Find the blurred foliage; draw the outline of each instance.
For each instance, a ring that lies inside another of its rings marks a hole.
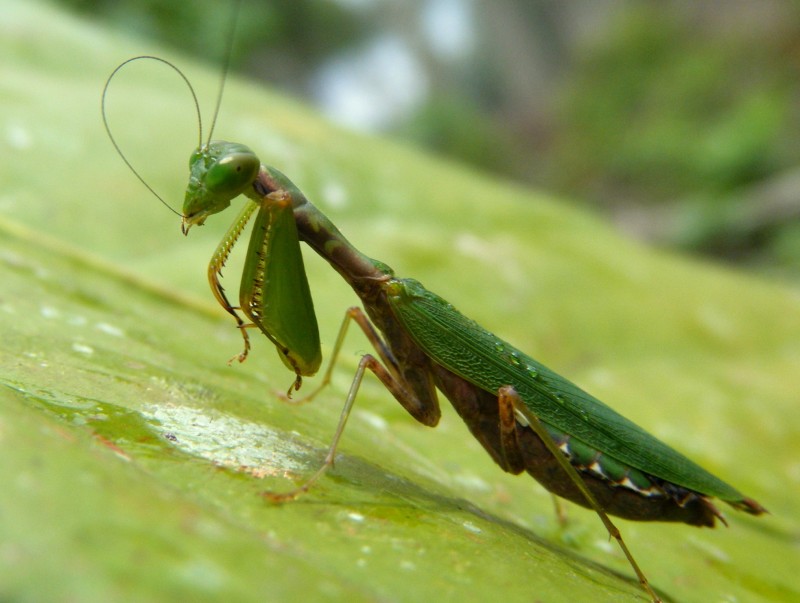
[[[800,17],[760,33],[717,30],[706,22],[691,22],[685,13],[642,4],[637,10],[626,12],[614,32],[591,52],[586,52],[564,91],[562,104],[558,106],[553,151],[548,158],[553,188],[612,206],[681,201],[673,207],[694,219],[679,221],[681,228],[666,232],[656,226],[649,229],[667,240],[723,256],[752,257],[764,252],[794,263],[794,270],[800,270],[799,256],[778,254],[777,242],[796,236],[800,203],[790,211],[775,211],[772,220],[753,220],[751,211],[743,211],[742,203],[768,204],[773,200],[763,194],[750,197],[751,189],[800,167],[800,79]]]
[[[494,127],[480,107],[461,97],[437,97],[431,99],[413,115],[400,131],[402,135],[411,139],[427,148],[440,150],[445,155],[468,164],[479,166],[484,170],[498,174],[511,175],[519,153],[519,145],[510,131]]]
[[[516,0],[470,4],[474,41],[468,54],[457,59],[440,57],[424,42],[422,15],[434,0],[339,2],[320,0],[277,0],[269,2],[243,2],[234,49],[233,66],[288,90],[311,97],[315,76],[332,57],[353,56],[369,42],[387,34],[405,39],[429,85],[427,99],[403,119],[390,125],[394,134],[475,167],[579,199],[612,217],[622,229],[643,239],[684,248],[800,278],[799,248],[800,192],[792,175],[800,169],[800,4],[757,0],[737,2],[720,12],[713,2],[622,2],[599,8],[593,1],[542,4]],[[61,0],[64,4],[218,62],[224,45],[231,3],[199,0],[188,3],[166,3],[162,0]]]
[[[308,74],[327,57],[350,44],[362,35],[367,24],[360,20],[358,14],[337,3],[324,0],[272,0],[268,2],[242,1],[231,62],[234,69],[243,68],[260,78],[303,93]],[[171,45],[218,65],[228,41],[232,3],[213,0],[193,0],[189,2],[165,2],[161,0],[59,0],[65,5],[83,14],[109,21],[118,28]]]
[[[792,79],[792,70],[774,54],[786,52],[782,45],[790,40],[774,40],[776,47],[763,46],[759,54],[752,53],[752,45],[739,45],[736,40],[707,37],[700,27],[682,22],[679,15],[667,15],[644,6],[639,13],[626,14],[617,34],[606,39],[604,46],[584,55],[574,77],[566,87],[556,128],[560,131],[553,159],[563,185],[581,189],[589,186],[611,202],[620,195],[642,201],[660,201],[693,192],[719,196],[757,181],[800,160],[800,148],[787,143],[798,134],[792,130],[791,103],[800,93],[800,83]],[[800,34],[800,21],[791,35]]]

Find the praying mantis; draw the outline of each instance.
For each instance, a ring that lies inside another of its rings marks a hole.
[[[336,451],[366,372],[371,372],[414,419],[433,428],[441,418],[437,391],[448,399],[474,436],[501,469],[512,474],[528,473],[555,495],[594,510],[625,555],[642,588],[654,602],[660,600],[608,515],[643,521],[665,521],[712,527],[724,518],[711,499],[715,497],[741,511],[755,515],[767,512],[761,505],[683,456],[574,384],[474,322],[416,280],[398,277],[390,267],[358,251],[326,216],[279,170],[262,164],[255,153],[244,144],[211,140],[227,71],[227,57],[210,133],[204,141],[197,99],[189,81],[174,65],[158,57],[135,57],[119,65],[108,78],[103,94],[102,115],[111,141],[130,169],[155,194],[131,165],[112,136],[105,114],[105,94],[114,75],[125,65],[137,59],[155,59],[176,70],[191,89],[200,122],[198,144],[190,159],[190,174],[181,215],[181,231],[186,235],[213,215],[225,211],[236,197],[245,196],[245,203],[215,251],[208,266],[208,280],[215,299],[234,320],[243,337],[243,350],[236,358],[244,362],[250,351],[250,332],[257,329],[273,343],[282,362],[294,375],[287,397],[300,390],[304,379],[318,373],[322,360],[319,330],[299,244],[304,243],[320,256],[350,285],[364,306],[348,308],[333,347],[330,361],[318,387],[303,399],[308,400],[328,384],[350,323],[355,321],[375,350],[361,356],[323,465],[295,489],[284,493],[264,493],[270,502],[286,502],[304,494],[333,466]],[[238,305],[233,305],[220,282],[223,265],[255,215],[240,285]]]

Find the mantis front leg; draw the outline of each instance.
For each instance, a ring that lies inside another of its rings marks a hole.
[[[232,250],[257,207],[256,203],[248,201],[229,228],[212,256],[208,266],[208,279],[213,295],[224,310],[233,316],[242,335],[244,342],[244,348],[242,352],[228,360],[229,364],[236,360],[241,363],[246,359],[249,353],[251,346],[246,329],[256,326],[252,323],[246,323],[239,315],[237,311],[242,309],[230,303],[220,282],[223,268]]]

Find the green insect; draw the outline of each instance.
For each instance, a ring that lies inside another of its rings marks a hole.
[[[215,251],[207,270],[214,298],[235,319],[245,344],[237,359],[244,361],[250,349],[248,329],[257,327],[275,346],[282,361],[295,375],[289,394],[300,389],[303,377],[314,376],[321,364],[320,339],[299,243],[305,242],[337,271],[354,290],[365,308],[348,308],[321,384],[309,397],[327,384],[351,319],[362,329],[376,351],[361,357],[324,465],[302,485],[284,494],[267,493],[265,497],[275,502],[290,500],[306,492],[330,467],[365,372],[371,371],[411,416],[425,425],[435,426],[440,417],[437,389],[449,400],[477,440],[504,471],[514,474],[527,472],[553,494],[594,510],[622,549],[641,584],[653,601],[659,600],[608,515],[643,521],[666,521],[713,527],[716,520],[726,521],[710,499],[717,498],[739,510],[758,516],[767,510],[561,376],[467,318],[416,280],[397,277],[388,266],[359,252],[283,173],[261,164],[254,152],[242,144],[202,139],[202,128],[198,147],[190,158],[191,173],[181,216],[183,233],[229,207],[234,197],[246,196],[245,205]],[[238,307],[230,303],[219,281],[223,265],[252,215],[256,214],[241,281]],[[118,66],[108,79],[103,95],[103,116],[105,124],[105,93],[112,78],[125,63],[142,58],[161,60],[187,78],[171,64],[157,57],[136,57]],[[144,183],[122,153],[108,129],[110,138],[125,162]],[[218,112],[223,87],[216,102]]]

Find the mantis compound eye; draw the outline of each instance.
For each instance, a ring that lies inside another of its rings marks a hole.
[[[208,170],[205,180],[206,187],[210,193],[234,197],[242,193],[256,178],[259,168],[259,161],[253,153],[235,152],[226,155],[218,159]]]

